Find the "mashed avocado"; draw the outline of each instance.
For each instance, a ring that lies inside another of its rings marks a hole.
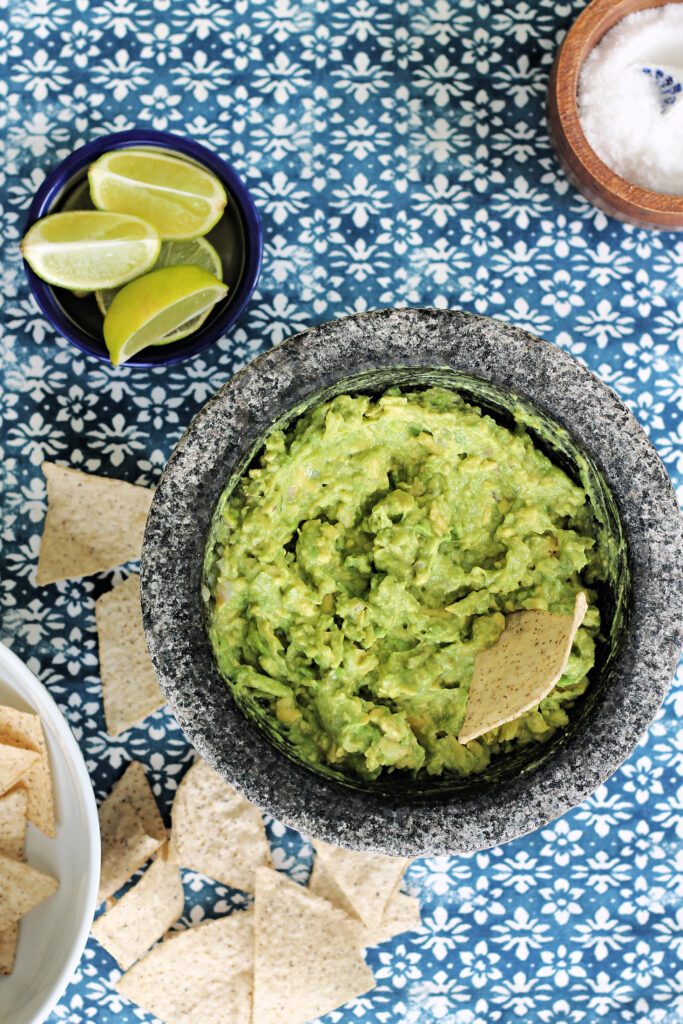
[[[342,395],[307,412],[286,431],[275,429],[268,436],[257,468],[251,468],[222,506],[208,566],[210,635],[219,667],[246,713],[267,716],[301,760],[375,778],[385,769],[468,775],[485,769],[494,754],[513,749],[513,745],[545,740],[567,723],[567,708],[587,687],[600,618],[589,583],[606,575],[596,543],[596,530],[585,491],[537,449],[522,428],[508,430],[451,391],[435,388],[412,394],[391,390],[379,398]],[[590,605],[562,679],[539,707],[463,746],[456,739],[463,721],[475,654],[498,640],[508,612],[534,608],[571,615],[577,590],[584,589]]]

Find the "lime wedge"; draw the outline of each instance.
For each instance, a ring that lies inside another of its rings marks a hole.
[[[31,226],[21,243],[22,254],[36,274],[48,283],[76,291],[88,291],[119,286],[143,274],[154,264],[160,249],[159,235],[151,225],[138,217],[120,213],[93,211],[73,211],[48,215]]]
[[[105,317],[103,327],[104,337],[113,365],[119,365],[146,347],[160,342],[169,343],[178,332],[187,329],[189,322],[210,310],[227,292],[227,286],[212,274],[201,268],[193,266],[175,266],[153,271],[131,282],[116,295]]]
[[[174,341],[180,340],[196,332],[204,323],[208,317],[212,307],[181,325],[177,330],[173,331],[159,339],[154,345],[164,345]]]
[[[106,153],[91,166],[88,173],[92,201],[97,208],[104,210],[114,210],[142,217],[154,225],[163,239],[190,239],[206,234],[220,219],[227,201],[226,194],[221,184],[215,176],[194,164],[159,152],[121,149]]]
[[[204,238],[186,240],[162,241],[158,257],[154,265],[154,270],[172,266],[191,265],[200,267],[222,280],[223,275],[221,259],[214,247]],[[113,288],[98,290],[95,295],[98,306],[104,317],[119,289]]]

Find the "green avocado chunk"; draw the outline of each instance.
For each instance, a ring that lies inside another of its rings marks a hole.
[[[433,388],[418,392],[387,391],[381,398],[343,394],[306,412],[288,429],[270,431],[258,463],[223,500],[207,563],[209,633],[219,667],[243,709],[281,737],[292,752],[305,763],[374,779],[382,772],[398,770],[465,776],[485,770],[494,754],[510,752],[519,744],[544,741],[568,722],[567,709],[587,687],[600,623],[592,582],[606,577],[606,566],[596,543],[596,527],[585,491],[540,451],[521,427],[509,430],[450,390]],[[533,608],[571,615],[577,591],[585,591],[589,606],[563,677],[537,708],[469,743],[458,743],[476,654],[496,642],[509,612]]]

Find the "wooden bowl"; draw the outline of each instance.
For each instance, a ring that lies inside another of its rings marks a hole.
[[[609,168],[597,155],[587,141],[580,124],[577,105],[577,92],[580,73],[586,57],[607,31],[627,15],[636,11],[665,5],[669,0],[592,0],[576,20],[558,50],[549,79],[547,95],[547,121],[550,138],[559,161],[568,178],[591,203],[609,215],[626,222],[653,229],[683,230],[683,197],[656,192],[632,184]]]

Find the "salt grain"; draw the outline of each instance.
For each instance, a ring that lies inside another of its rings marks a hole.
[[[667,194],[683,195],[683,92],[677,92],[677,86],[683,83],[683,3],[671,3],[626,16],[606,34],[586,59],[579,81],[578,104],[581,125],[590,145],[607,166],[633,184]]]

